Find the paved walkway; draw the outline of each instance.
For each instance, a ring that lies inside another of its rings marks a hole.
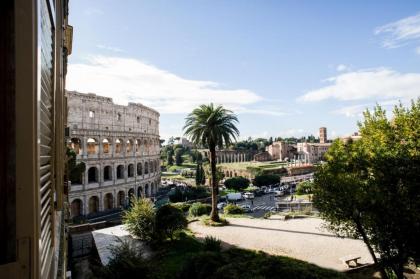
[[[338,238],[323,228],[323,223],[322,219],[312,218],[296,219],[287,221],[243,218],[228,218],[230,225],[222,227],[208,227],[201,224],[201,222],[194,222],[190,224],[190,229],[195,233],[197,237],[203,237],[210,235],[220,239],[224,242],[243,248],[263,251],[275,255],[284,255],[299,259],[316,264],[320,266],[337,270],[345,270],[348,268],[338,259],[348,255],[361,256],[360,263],[372,263],[373,261],[365,245],[361,240],[357,240],[345,238]]]

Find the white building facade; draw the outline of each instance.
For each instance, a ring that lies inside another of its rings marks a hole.
[[[154,196],[160,185],[160,165],[159,112],[140,104],[130,103],[126,106],[114,104],[111,98],[104,97],[89,93],[67,92],[68,118],[69,134],[67,146],[76,153],[76,162],[85,164],[85,172],[78,178],[73,180],[69,189],[69,202],[71,206],[71,216],[91,216],[99,212],[108,211],[128,205],[129,197],[135,196],[150,197]]]

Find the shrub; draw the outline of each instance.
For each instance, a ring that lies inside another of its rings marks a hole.
[[[240,177],[235,177],[229,178],[225,180],[224,185],[227,187],[225,188],[231,189],[236,191],[240,191],[248,187],[250,183],[250,181],[246,178],[239,176]]]
[[[205,251],[221,252],[221,240],[218,239],[214,237],[210,236],[206,236],[204,240],[204,245],[203,247]]]
[[[204,198],[211,196],[207,188],[205,187],[199,186],[197,187],[188,187],[182,188],[178,187],[169,193],[169,197],[170,201],[174,203],[179,202],[183,202],[187,200],[192,200]]]
[[[183,229],[187,227],[187,221],[182,211],[179,209],[170,205],[164,205],[157,210],[156,214],[156,218],[155,222],[156,226],[155,229],[157,238],[163,239],[168,237],[172,240],[175,231]]]
[[[96,278],[112,279],[135,278],[150,278],[151,268],[149,264],[142,256],[143,252],[139,247],[133,247],[129,241],[121,241],[121,245],[110,247],[110,251],[112,255],[111,259],[109,261],[108,265],[93,270]]]
[[[280,176],[275,174],[262,174],[264,175],[259,175],[255,177],[253,183],[254,185],[259,187],[264,186],[275,184],[280,182]]]
[[[224,207],[224,213],[227,214],[243,214],[244,212],[244,210],[240,207],[236,205],[232,204],[228,204],[228,205]]]
[[[182,202],[177,202],[179,203],[172,203],[171,205],[176,208],[180,209],[183,213],[188,212],[191,205],[191,204],[186,203]]]
[[[313,182],[309,181],[303,181],[297,185],[297,189],[296,190],[297,194],[302,195],[307,194],[312,194]]]
[[[222,264],[220,257],[220,253],[208,251],[193,254],[189,260],[185,261],[178,278],[199,278],[197,279],[211,278],[211,276]]]
[[[203,204],[199,202],[192,204],[189,210],[189,215],[195,217],[199,216],[206,215],[210,214],[212,207],[211,209],[211,205],[207,204]]]
[[[146,241],[151,241],[154,235],[155,221],[155,211],[153,207],[153,204],[150,199],[138,199],[134,197],[131,202],[132,206],[129,210],[124,212],[123,217],[123,222],[128,232],[137,237],[141,240]]]

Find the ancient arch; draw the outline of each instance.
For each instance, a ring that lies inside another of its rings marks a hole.
[[[120,154],[122,152],[123,144],[123,140],[121,139],[116,139],[115,142],[115,152],[116,154]]]
[[[76,154],[77,155],[83,154],[82,153],[82,149],[81,140],[78,138],[71,138],[69,142],[68,143],[68,147],[73,150]]]
[[[88,138],[87,141],[87,154],[91,155],[93,154],[97,154],[98,152],[98,141],[94,138]]]
[[[103,175],[104,181],[108,181],[112,180],[112,167],[110,166],[105,166],[104,169],[104,173]]]
[[[149,172],[149,164],[146,160],[145,165],[145,174],[148,174]]]
[[[71,215],[72,217],[76,217],[82,215],[83,213],[83,204],[81,200],[80,199],[76,199],[72,201],[71,206]]]
[[[102,145],[102,152],[105,154],[107,154],[111,152],[111,143],[109,139],[105,138],[104,140],[103,138]]]
[[[113,208],[113,195],[111,193],[107,193],[104,197],[104,210],[108,210]]]
[[[97,213],[99,210],[99,198],[96,196],[92,196],[89,200],[89,213]]]
[[[98,181],[98,169],[95,167],[90,167],[88,170],[88,183],[97,183]]]
[[[117,177],[115,178],[119,179],[123,179],[124,177],[124,166],[122,165],[118,165],[117,168],[117,173],[116,171]]]
[[[142,163],[140,162],[138,163],[137,164],[137,175],[140,175],[138,176],[142,175],[143,171],[142,170]]]
[[[125,204],[125,195],[124,191],[119,191],[117,195],[117,206],[119,207],[123,207]]]
[[[133,164],[129,164],[128,167],[128,177],[133,177],[134,175],[134,166]]]

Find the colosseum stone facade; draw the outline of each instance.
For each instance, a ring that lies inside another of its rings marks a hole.
[[[126,206],[130,196],[152,197],[157,191],[160,184],[160,165],[159,112],[140,104],[130,103],[126,106],[114,104],[111,98],[104,97],[89,93],[67,92],[68,112],[68,125],[70,129],[70,134],[68,140],[68,146],[75,151],[77,163],[85,162],[86,170],[77,181],[72,181],[69,192],[69,201],[71,205],[71,213],[72,217],[81,215],[88,216],[96,215],[96,213]]]

